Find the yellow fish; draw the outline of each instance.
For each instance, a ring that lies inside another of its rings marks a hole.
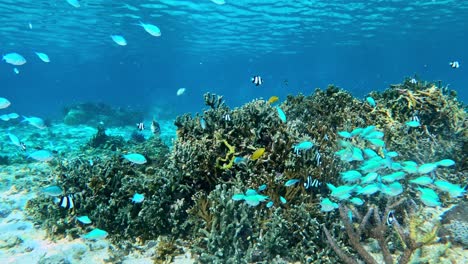
[[[265,152],[265,148],[259,148],[252,154],[251,158],[252,160],[256,160],[260,158],[263,154]]]
[[[271,96],[267,102],[270,104],[272,104],[279,100],[279,97],[277,96]]]

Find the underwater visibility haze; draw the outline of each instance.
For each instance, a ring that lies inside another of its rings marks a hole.
[[[52,1],[0,0],[0,263],[435,263],[468,263],[467,161],[468,137],[466,108],[468,76],[465,69],[468,61],[468,1],[450,0],[332,1],[312,0],[199,0],[195,1],[145,0],[58,0]]]

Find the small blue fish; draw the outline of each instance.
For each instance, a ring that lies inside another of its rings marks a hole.
[[[121,46],[125,46],[127,45],[127,41],[126,40],[123,36],[119,35],[111,35],[112,40],[117,44]]]
[[[49,63],[50,61],[50,59],[47,54],[39,52],[35,52],[38,57],[44,62]]]
[[[246,162],[246,158],[242,157],[235,157],[233,162],[235,163],[233,164],[238,164]]]
[[[321,207],[321,211],[324,212],[329,212],[334,210],[338,208],[339,206],[338,204],[333,202],[328,198],[324,198],[320,203]]]
[[[378,147],[383,147],[385,146],[385,142],[383,140],[376,138],[375,138],[368,139],[369,142],[374,145]]]
[[[376,105],[376,104],[375,100],[371,97],[367,97],[366,100],[369,104],[370,106],[375,107]]]
[[[352,203],[358,206],[362,205],[363,203],[364,205],[364,201],[361,199],[357,197],[353,197],[350,201]]]
[[[278,113],[280,120],[284,123],[288,122],[287,121],[286,115],[285,114],[283,110],[278,106],[276,106],[276,109]]]
[[[19,74],[20,73],[19,69],[15,67],[14,69],[13,67],[13,70],[15,74]]]
[[[83,239],[92,240],[97,240],[106,238],[108,234],[107,232],[98,228],[95,228],[90,232],[82,236]]]
[[[144,200],[144,194],[135,193],[133,196],[132,201],[134,203],[142,203]]]
[[[411,120],[413,121],[409,121],[405,123],[406,125],[406,126],[414,128],[419,127],[421,126],[420,122],[416,120]]]
[[[291,179],[287,181],[284,185],[284,186],[289,187],[293,185],[294,185],[300,181],[301,180],[295,179]]]
[[[9,54],[5,54],[1,59],[7,61],[5,62],[16,66],[19,66],[24,64],[27,62],[25,58],[21,55],[17,53],[7,53]]]
[[[88,216],[79,216],[75,218],[77,219],[77,220],[83,224],[91,224],[92,222]]]
[[[433,171],[437,168],[438,164],[436,163],[427,163],[420,166],[419,167],[417,171],[420,174],[425,174],[429,173]]]
[[[161,33],[160,29],[156,26],[152,24],[150,24],[144,23],[140,21],[138,25],[142,26],[145,31],[147,32],[151,35],[156,37],[160,37],[161,35]]]
[[[444,159],[439,161],[438,160],[437,165],[440,166],[447,167],[455,165],[455,161],[454,161],[450,159]]]
[[[273,201],[269,201],[266,205],[267,208],[271,208],[273,206],[274,202]]]
[[[425,186],[433,183],[433,181],[430,177],[424,176],[420,176],[422,177],[419,177],[408,181],[411,183]]]
[[[260,185],[258,188],[258,191],[263,191],[267,189],[267,185],[266,184],[262,184],[264,185]]]
[[[345,131],[340,131],[339,130],[338,135],[344,138],[351,138],[352,136],[353,135],[349,132]]]
[[[199,121],[200,123],[201,128],[204,130],[206,129],[206,122],[204,118],[202,116]]]
[[[438,180],[434,182],[434,184],[438,189],[449,193],[449,195],[453,198],[459,197],[466,191],[460,186],[446,181]]]
[[[359,171],[353,170],[349,170],[351,171],[348,171],[340,173],[341,175],[341,179],[346,182],[349,183],[355,182],[361,179],[362,175]]]
[[[47,162],[52,160],[53,158],[53,157],[52,153],[46,150],[39,150],[34,152],[30,154],[29,154],[28,158],[31,158],[38,161]]]
[[[286,204],[287,202],[287,200],[282,196],[278,197],[280,198],[281,203]]]
[[[427,188],[419,188],[418,186],[418,189],[421,193],[420,200],[427,206],[432,207],[436,207],[441,205],[440,200],[437,194],[434,190]]]
[[[133,163],[138,164],[145,164],[147,162],[146,158],[142,155],[137,153],[131,153],[129,154],[123,155],[124,158]]]
[[[53,185],[45,187],[40,191],[43,193],[47,195],[55,197],[60,196],[63,192],[62,188],[56,185]]]
[[[244,200],[245,196],[244,194],[234,194],[231,199],[235,201],[239,201]]]

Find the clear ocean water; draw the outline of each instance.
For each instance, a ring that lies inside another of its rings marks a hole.
[[[142,110],[150,114],[155,107],[174,115],[190,112],[200,112],[204,106],[202,94],[209,92],[224,95],[228,106],[239,106],[255,98],[277,95],[283,98],[288,94],[309,94],[317,87],[324,88],[329,84],[335,84],[360,97],[373,90],[383,90],[391,84],[416,75],[423,80],[431,81],[438,80],[459,92],[460,100],[466,101],[468,77],[465,71],[465,63],[468,59],[466,29],[468,22],[468,1],[452,0],[383,1],[379,0],[355,1],[228,0],[221,5],[209,0],[186,1],[154,0],[115,1],[81,0],[78,9],[65,0],[53,1],[2,0],[0,4],[0,54],[16,52],[24,56],[28,63],[17,67],[20,74],[15,74],[13,66],[4,62],[0,63],[0,94],[14,103],[9,109],[18,113],[60,120],[63,116],[62,109],[68,105],[81,102],[102,102],[110,105]],[[163,34],[159,37],[152,36],[138,25],[140,21],[158,26]],[[129,43],[125,46],[116,45],[111,38],[113,34],[122,35]],[[261,75],[265,84],[256,88],[249,80],[255,75]],[[33,52],[45,52],[50,58],[50,63],[43,63]],[[451,69],[449,61],[459,61],[461,68]],[[176,96],[176,91],[184,86],[186,93],[182,96]]]

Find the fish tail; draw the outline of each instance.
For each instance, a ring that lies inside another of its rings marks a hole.
[[[23,116],[23,120],[20,122],[24,122],[28,121],[29,118],[28,117],[23,115],[22,118]]]

